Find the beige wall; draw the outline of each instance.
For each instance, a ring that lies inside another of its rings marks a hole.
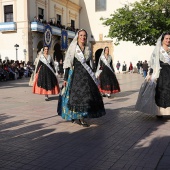
[[[78,4],[79,4],[79,0],[47,0],[45,4],[45,0],[29,0],[29,6],[31,7],[30,9],[30,13],[29,17],[30,21],[33,21],[34,16],[38,16],[38,7],[44,9],[44,18],[46,21],[50,21],[51,18],[54,21],[56,21],[56,18],[57,14],[62,15],[62,25],[69,26],[70,26],[71,20],[71,19],[75,20],[75,27],[78,28],[79,26],[79,10],[80,8]]]
[[[10,59],[15,59],[16,57],[16,50],[14,46],[16,44],[20,45],[19,46],[18,51],[18,59],[20,60],[24,60],[25,56],[23,51],[25,48],[28,52],[28,47],[27,42],[28,44],[28,38],[27,34],[28,30],[28,26],[27,21],[28,23],[27,16],[27,9],[24,8],[27,2],[28,1],[18,0],[2,0],[0,4],[1,4],[0,8],[1,8],[0,14],[1,18],[0,17],[0,22],[4,22],[4,5],[13,5],[14,17],[14,22],[18,23],[17,24],[17,31],[15,32],[8,32],[0,33],[0,38],[3,42],[1,45],[0,50],[1,58],[3,58],[7,57]],[[28,53],[27,54],[28,56]]]
[[[71,19],[75,20],[75,28],[79,28],[79,12],[80,8],[79,4],[79,0],[25,0],[0,0],[0,22],[4,22],[4,5],[13,5],[14,20],[17,24],[17,31],[15,32],[0,32],[0,36],[1,42],[3,42],[0,47],[0,55],[2,59],[6,59],[4,58],[7,57],[10,59],[16,59],[16,50],[14,46],[16,43],[19,45],[18,52],[18,59],[21,60],[25,60],[25,58],[23,50],[26,49],[27,53],[26,54],[26,61],[35,59],[37,51],[37,46],[39,41],[43,40],[43,33],[31,32],[30,29],[30,22],[32,22],[34,18],[34,16],[38,16],[38,7],[40,7],[44,9],[44,19],[48,21],[52,18],[55,20],[57,14],[63,15],[62,16],[62,25],[69,26],[70,26],[71,20]],[[54,42],[57,42],[56,37],[57,36],[53,37]]]
[[[107,11],[97,12],[95,12],[95,0],[91,1],[92,0],[80,0],[80,5],[82,8],[80,12],[80,27],[86,29],[88,33],[88,37],[90,41],[98,43],[101,45],[101,41],[106,42],[107,40],[111,40],[113,41],[113,45],[112,49],[114,49],[111,55],[114,56],[114,65],[119,60],[122,65],[124,60],[129,66],[129,64],[131,60],[135,66],[138,60],[143,60],[141,61],[147,60],[149,59],[153,49],[153,47],[147,46],[137,46],[131,42],[121,42],[119,46],[114,46],[115,39],[106,38],[106,37],[108,33],[109,27],[104,26],[102,25],[102,21],[100,19],[101,17],[105,18],[110,17],[110,13],[111,14],[117,9],[121,7],[128,2],[134,2],[137,0],[114,0],[116,1],[111,0],[107,0]],[[92,47],[93,50],[97,50],[97,49]],[[90,38],[92,34],[94,38]],[[103,42],[103,49],[105,45]],[[93,55],[96,52],[94,51],[93,51]],[[98,45],[94,46],[97,47],[97,46]]]

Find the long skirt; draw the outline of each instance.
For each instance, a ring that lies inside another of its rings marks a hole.
[[[58,82],[56,75],[54,75],[54,74],[46,65],[42,63],[42,67],[41,65],[38,71],[35,75],[35,79],[33,85],[33,93],[45,95],[52,95],[59,94],[60,90]]]
[[[160,70],[160,74],[158,79],[157,80],[156,92],[155,97],[155,101],[158,107],[160,107],[160,115],[170,115],[170,76],[169,78],[170,72],[170,65],[166,63],[160,62],[160,65],[162,69]]]
[[[77,120],[75,119],[90,118],[95,118],[103,116],[105,114],[105,110],[104,109],[100,111],[97,112],[80,110],[78,111],[79,110],[75,110],[77,111],[70,109],[69,105],[70,95],[71,88],[70,90],[72,84],[73,70],[70,69],[69,73],[66,87],[64,93],[59,96],[58,108],[57,109],[58,115],[60,115],[63,119],[68,120],[73,120],[71,119]]]
[[[99,77],[100,82],[99,89],[101,93],[105,93],[109,94],[116,93],[120,92],[120,89],[118,81],[115,74],[106,66],[105,66]]]

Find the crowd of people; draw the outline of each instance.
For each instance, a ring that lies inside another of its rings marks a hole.
[[[31,75],[33,71],[34,68],[32,67],[31,63],[28,62],[27,64],[23,61],[6,60],[4,60],[0,59],[0,81],[4,81],[20,79],[24,77],[31,77]]]
[[[123,74],[128,73],[133,73],[137,72],[139,74],[143,75],[144,78],[146,78],[148,72],[148,68],[149,68],[147,60],[143,61],[145,62],[139,61],[138,62],[135,67],[134,65],[133,67],[133,65],[131,61],[128,68],[127,65],[125,61],[123,62],[122,67],[122,72]],[[116,67],[117,73],[120,73],[120,69],[121,65],[119,61],[117,61]],[[136,67],[136,71],[135,69]]]
[[[40,18],[35,16],[33,21],[36,22],[40,22],[44,24],[48,24],[52,26],[55,26],[59,28],[71,31],[76,32],[79,30],[77,29],[73,26],[67,26],[67,28],[64,24],[63,26],[60,21],[56,21],[58,22],[52,20],[52,19],[49,21],[43,20],[45,19],[40,19]]]
[[[144,78],[146,78],[148,71],[149,68],[147,60],[143,61],[145,62],[140,61],[139,60],[137,64],[136,64],[138,72],[138,74],[142,74]]]

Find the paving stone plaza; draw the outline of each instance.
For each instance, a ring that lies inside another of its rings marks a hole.
[[[109,99],[104,97],[104,101],[107,114],[101,118],[88,120],[91,127],[83,127],[79,125],[67,122],[57,115],[57,110],[58,96],[50,96],[50,101],[45,101],[44,96],[32,94],[32,88],[28,86],[28,78],[12,81],[4,82],[0,82],[0,166],[0,170],[117,170],[121,169],[126,170],[156,170],[166,170],[170,169],[170,117],[166,117],[159,119],[152,115],[148,115],[135,111],[134,107],[140,86],[144,79],[140,74],[116,74],[120,84],[121,92]],[[59,83],[62,83],[61,78]]]

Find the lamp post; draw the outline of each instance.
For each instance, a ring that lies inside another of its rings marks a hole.
[[[25,62],[26,64],[26,51],[27,53],[26,49],[23,50],[24,54]]]
[[[17,51],[19,46],[20,45],[16,44],[14,46],[16,49],[16,62],[18,60],[18,56]]]

